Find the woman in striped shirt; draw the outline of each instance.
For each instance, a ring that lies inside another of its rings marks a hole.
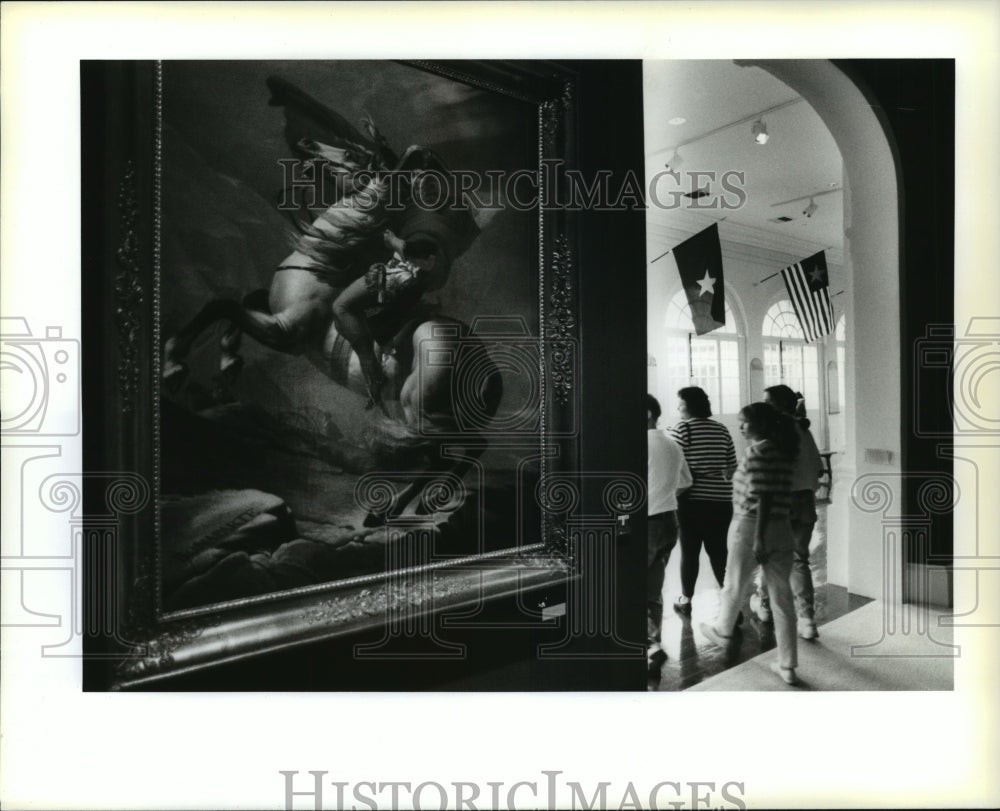
[[[691,614],[691,601],[698,575],[701,546],[705,547],[717,582],[722,586],[726,569],[727,552],[726,537],[732,514],[732,487],[730,479],[736,467],[736,456],[732,438],[727,428],[717,421],[710,419],[712,413],[708,395],[700,387],[686,387],[678,391],[678,411],[683,421],[671,429],[671,434],[682,448],[694,483],[678,500],[678,521],[680,534],[682,595],[674,604],[675,610],[683,614]]]
[[[754,570],[757,564],[762,565],[764,582],[771,599],[779,657],[774,669],[787,684],[797,684],[796,616],[790,582],[793,559],[793,540],[789,518],[794,462],[798,452],[799,438],[793,419],[766,403],[752,403],[740,411],[740,431],[749,443],[733,479],[733,519],[729,529],[727,567],[720,603],[720,610],[714,626],[702,623],[702,630],[708,638],[723,646],[731,639],[740,609],[752,590]]]

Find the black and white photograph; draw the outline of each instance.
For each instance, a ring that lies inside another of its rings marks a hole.
[[[3,710],[4,807],[516,808],[991,807],[1000,795],[995,770],[996,506],[988,495],[997,476],[995,254],[988,190],[998,181],[996,13],[971,1],[907,11],[892,4],[703,4],[664,4],[397,4],[166,4],[112,9],[3,3],[2,156]]]
[[[105,686],[130,689],[182,670],[180,687],[259,688],[255,657],[317,636],[382,633],[410,620],[406,657],[470,659],[448,634],[449,614],[472,612],[467,631],[482,622],[520,627],[525,641],[561,628],[564,637],[608,637],[615,668],[578,681],[515,681],[503,671],[523,666],[519,648],[450,683],[470,689],[833,690],[950,690],[953,686],[952,597],[952,460],[932,453],[949,419],[946,389],[922,387],[922,359],[951,316],[951,265],[929,259],[950,253],[954,171],[943,160],[928,168],[914,158],[953,143],[954,62],[948,60],[674,60],[520,63],[487,60],[476,63],[409,63],[388,61],[83,63],[84,116],[103,137],[111,120],[122,129],[118,141],[101,140],[103,188],[119,193],[99,224],[119,240],[87,246],[105,250],[105,308],[114,305],[118,345],[92,363],[121,356],[113,401],[136,432],[110,448],[149,463],[150,511],[137,511],[133,588],[123,591],[122,615],[143,601],[171,655],[141,656],[142,639]],[[465,584],[469,606],[440,606],[437,595],[457,596],[456,572],[484,563],[517,581],[505,616],[485,621],[488,583]],[[622,114],[642,119],[642,132],[593,134],[591,92],[613,86]],[[338,663],[342,681],[279,679],[286,689],[404,687],[350,675],[361,658],[356,647]],[[645,685],[641,680],[634,574],[644,528],[647,548]],[[887,620],[928,625],[905,638],[903,667],[880,635]],[[934,205],[899,207],[904,185],[917,171]],[[132,94],[131,114],[89,115],[108,96]],[[647,401],[646,472],[637,422],[626,420],[632,400]],[[612,444],[620,466],[606,473],[585,464]],[[219,648],[241,655],[239,669],[212,672]],[[901,272],[899,258],[911,243],[929,246]],[[615,151],[615,166],[592,168],[605,143]],[[594,403],[617,376],[618,402]],[[626,376],[645,359],[645,391]],[[409,688],[449,685],[442,671]],[[615,273],[593,276],[613,251]],[[126,255],[139,268],[123,287]],[[620,357],[613,371],[599,361],[602,352]],[[586,430],[600,410],[605,431]],[[606,515],[591,507],[598,486]],[[278,614],[294,603],[299,621]],[[118,638],[148,633],[141,623]],[[252,614],[254,635],[238,628]]]

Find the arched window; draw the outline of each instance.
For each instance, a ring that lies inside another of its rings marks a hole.
[[[678,389],[688,386],[698,386],[704,389],[711,400],[713,412],[720,415],[737,413],[742,404],[742,389],[740,377],[740,346],[741,338],[734,313],[727,300],[725,307],[725,325],[702,336],[696,335],[686,294],[681,289],[668,302],[664,316],[663,331],[659,343],[663,347],[660,377],[661,389],[665,396],[672,396]]]
[[[789,299],[783,299],[771,306],[765,315],[763,331],[763,336],[804,340],[804,333]]]
[[[765,388],[782,383],[803,394],[811,418],[815,419],[821,411],[819,376],[819,350],[817,345],[806,343],[804,333],[789,299],[782,299],[771,306],[765,315],[763,324],[764,372]]]

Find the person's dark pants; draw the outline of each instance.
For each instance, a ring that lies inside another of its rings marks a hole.
[[[727,536],[733,513],[732,503],[728,501],[717,501],[686,499],[682,497],[679,501],[678,514],[681,554],[681,582],[683,595],[692,598],[699,572],[699,559],[702,546],[706,549],[715,577],[720,587],[724,584],[727,555]]]
[[[665,570],[671,552],[676,544],[678,531],[675,511],[670,511],[649,516],[647,527],[648,544],[647,569],[647,639],[648,647],[647,656],[660,649],[663,608],[662,592],[665,576]]]

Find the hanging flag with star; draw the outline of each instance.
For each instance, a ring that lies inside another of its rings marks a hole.
[[[824,251],[818,253],[780,271],[794,309],[802,328],[807,342],[812,342],[832,332],[834,327],[833,309],[829,291],[829,280]]]
[[[676,262],[681,281],[687,296],[696,333],[702,335],[725,325],[725,296],[721,250],[717,224],[714,224],[675,247],[672,252]]]

